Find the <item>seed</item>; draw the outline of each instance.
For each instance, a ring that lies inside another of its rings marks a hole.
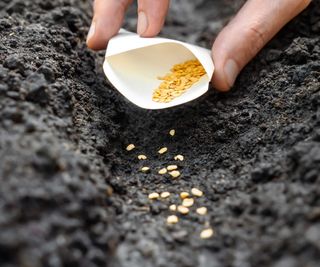
[[[171,101],[175,98],[181,95],[189,88],[194,84],[199,81],[200,77],[206,74],[206,71],[198,60],[190,60],[183,63],[174,65],[171,69],[171,73],[169,73],[162,77],[157,78],[162,81],[158,88],[154,90],[152,100],[156,102],[164,102],[166,103]]]
[[[174,178],[176,178],[180,176],[180,172],[175,170],[168,173]]]
[[[179,220],[177,216],[175,215],[171,215],[167,217],[167,223],[170,224],[176,224]]]
[[[138,159],[141,160],[145,160],[148,158],[144,155],[138,155]]]
[[[181,205],[180,204],[177,208],[178,212],[182,214],[188,214],[189,212],[189,208]]]
[[[167,150],[167,147],[165,147],[161,148],[158,152],[160,154],[165,154],[163,153],[167,152],[168,148]]]
[[[186,207],[191,207],[194,203],[194,199],[192,198],[185,198],[184,200],[183,198],[182,205]]]
[[[170,165],[168,166],[167,167],[168,172],[169,171],[175,170],[179,167],[176,165]]]
[[[141,170],[143,172],[147,172],[151,169],[148,167],[142,167]]]
[[[181,192],[180,194],[180,198],[183,199],[188,198],[189,197],[189,193],[187,192]]]
[[[163,192],[160,194],[161,198],[168,198],[170,196],[170,192]]]
[[[170,135],[173,136],[175,135],[175,130],[173,129],[172,128],[169,132]]]
[[[157,199],[159,198],[159,194],[155,192],[151,193],[148,195],[148,198],[152,200]]]
[[[134,149],[135,147],[135,145],[133,144],[129,144],[126,148],[127,151],[130,151]]]
[[[162,175],[167,173],[167,169],[165,168],[163,168],[159,170],[158,173]]]
[[[178,155],[174,157],[174,161],[175,160],[183,161],[184,160],[184,156],[182,155]]]
[[[212,237],[212,236],[214,232],[212,228],[208,228],[203,230],[202,230],[200,234],[200,238],[203,239],[207,239],[211,237]]]
[[[177,207],[175,204],[173,204],[169,206],[169,210],[172,211],[176,211]]]
[[[192,188],[191,191],[191,192],[194,196],[199,197],[203,196],[203,192],[200,190],[196,188]]]
[[[199,215],[203,215],[207,214],[207,208],[205,207],[200,207],[196,209],[196,211]]]

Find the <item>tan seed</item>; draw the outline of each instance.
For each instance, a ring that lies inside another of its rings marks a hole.
[[[189,213],[189,208],[181,205],[180,204],[177,208],[177,211],[182,214],[184,214],[184,215]]]
[[[175,130],[173,129],[172,128],[169,132],[170,135],[173,136],[175,135]]]
[[[168,148],[167,150],[167,147],[165,147],[161,148],[158,152],[159,154],[163,154],[167,152]]]
[[[170,196],[170,192],[163,192],[160,194],[161,198],[168,198]]]
[[[180,194],[180,198],[183,199],[188,198],[189,197],[189,193],[187,192],[181,192]]]
[[[167,169],[165,168],[163,168],[159,170],[158,173],[162,175],[167,173]]]
[[[134,149],[135,147],[135,145],[133,144],[129,144],[126,148],[127,151],[130,151]]]
[[[200,207],[196,209],[196,211],[199,215],[203,215],[207,214],[207,208],[205,207]]]
[[[159,194],[155,192],[151,193],[148,195],[148,197],[149,199],[154,200],[159,198]]]
[[[143,172],[147,172],[151,169],[150,168],[145,166],[146,167],[142,167],[141,170]]]
[[[176,170],[178,167],[177,165],[169,165],[168,167],[167,165],[167,170],[170,171]]]
[[[191,207],[194,203],[194,199],[192,198],[185,198],[184,200],[183,198],[182,205],[186,207]]]
[[[203,192],[200,190],[196,188],[192,188],[191,191],[191,192],[194,196],[199,197],[203,196]]]
[[[184,156],[182,155],[178,155],[174,157],[174,161],[175,160],[183,161],[184,160]]]
[[[171,215],[167,217],[167,223],[170,224],[176,224],[179,220],[177,216],[175,215]]]
[[[177,206],[174,204],[173,204],[169,206],[169,210],[172,211],[176,211],[177,210]]]
[[[205,229],[201,231],[200,236],[201,239],[207,239],[211,237],[213,237],[211,236],[215,233],[214,232],[212,228],[207,228],[209,229]]]
[[[171,68],[171,72],[162,77],[157,78],[162,81],[160,85],[154,90],[152,98],[154,102],[164,102],[166,103],[171,101],[185,92],[189,88],[199,80],[202,76],[206,74],[205,70],[197,58],[196,60],[189,60],[180,64],[176,64]]]
[[[148,158],[146,156],[142,154],[143,155],[138,155],[138,159],[141,160],[145,160]]]
[[[176,178],[180,176],[180,172],[176,170],[169,172],[169,174],[174,178]]]

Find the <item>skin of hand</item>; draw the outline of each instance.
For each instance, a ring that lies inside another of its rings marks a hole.
[[[282,27],[306,8],[310,4],[311,0],[248,0],[238,13],[218,35],[212,47],[212,56],[215,66],[215,71],[212,80],[213,86],[220,91],[228,91],[233,85],[238,75],[243,68],[275,35]],[[105,49],[110,38],[117,34],[122,24],[127,7],[132,3],[132,0],[95,0],[94,5],[94,15],[87,39],[87,43],[88,47],[94,50],[98,50]],[[164,23],[169,6],[169,0],[138,0],[138,16],[137,33],[143,37],[152,37],[157,35],[160,31]]]

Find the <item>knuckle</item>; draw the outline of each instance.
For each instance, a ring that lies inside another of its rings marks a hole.
[[[248,40],[250,44],[248,47],[248,49],[247,53],[250,54],[247,56],[251,57],[255,56],[262,48],[266,43],[268,40],[267,35],[268,37],[266,29],[263,29],[260,24],[255,24],[248,27],[247,37],[248,35]]]

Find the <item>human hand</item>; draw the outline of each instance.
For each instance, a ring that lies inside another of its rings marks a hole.
[[[239,73],[243,68],[263,47],[284,25],[297,15],[309,5],[312,0],[248,0],[237,14],[224,29],[220,32],[215,41],[212,48],[212,55],[215,66],[215,72],[212,79],[213,84],[216,89],[222,91],[228,91],[233,85]],[[122,23],[126,9],[132,2],[132,0],[95,0],[94,5],[94,15],[88,35],[87,42],[88,47],[95,50],[105,49],[108,41],[111,37],[118,33]],[[158,34],[163,26],[169,5],[169,0],[138,0],[138,18],[137,33],[143,37],[152,37]]]

